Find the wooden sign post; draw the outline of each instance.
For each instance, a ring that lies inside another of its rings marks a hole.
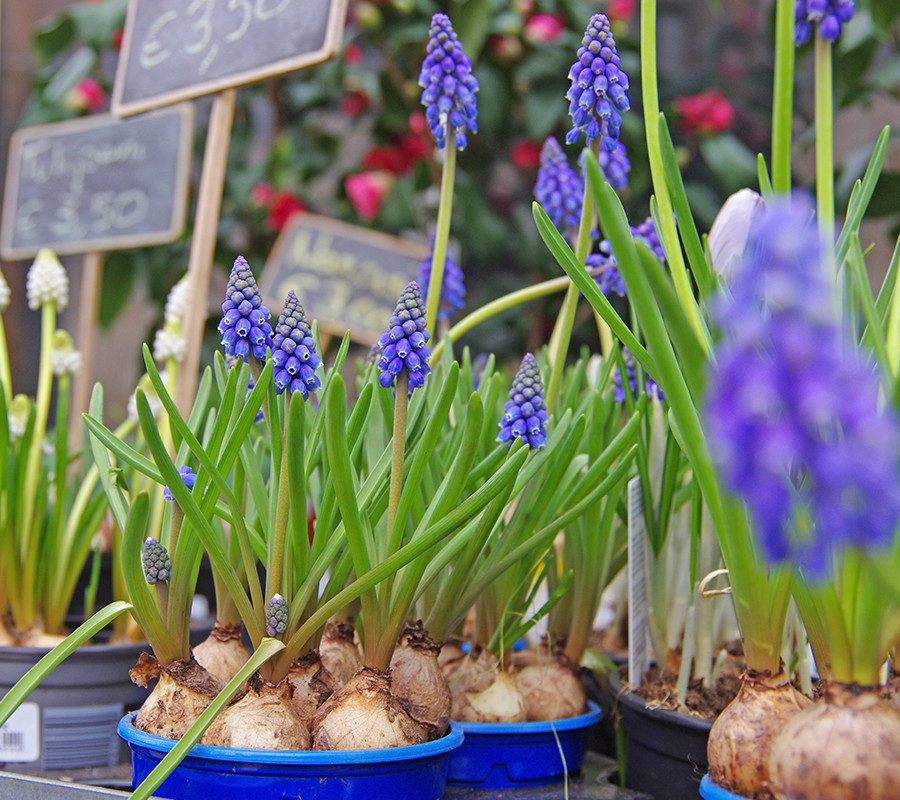
[[[77,420],[87,408],[92,378],[94,334],[102,275],[102,251],[153,245],[172,241],[182,234],[185,219],[194,116],[191,104],[181,104],[173,108],[124,121],[108,115],[96,115],[82,119],[21,129],[12,135],[0,229],[0,254],[7,259],[22,259],[34,256],[41,247],[48,247],[61,255],[86,252],[77,329],[77,344],[83,355],[83,366],[75,382],[73,408]]]
[[[187,352],[175,399],[184,414],[190,409],[197,382],[202,336],[206,318],[210,277],[235,101],[234,87],[322,62],[335,55],[340,45],[348,0],[230,0],[226,3],[213,0],[130,0],[119,64],[112,99],[113,114],[128,115],[184,99],[216,92],[208,130],[188,272],[190,312],[185,321]]]
[[[316,215],[296,215],[279,236],[259,280],[260,289],[270,309],[280,309],[288,290],[294,290],[309,318],[317,321],[321,330],[339,336],[349,329],[354,340],[371,346],[385,330],[398,298],[408,282],[416,277],[418,264],[431,253],[427,246]]]

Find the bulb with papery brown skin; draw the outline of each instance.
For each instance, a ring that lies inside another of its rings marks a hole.
[[[744,677],[739,693],[717,718],[709,734],[707,749],[710,778],[718,785],[744,797],[765,800],[771,797],[767,788],[769,780],[768,763],[774,740],[790,719],[811,704],[811,700],[791,686],[783,672],[774,675],[748,672]]]
[[[240,698],[222,711],[202,737],[201,744],[242,749],[265,750],[309,750],[310,736],[306,726],[294,709],[291,700],[292,689],[286,680],[275,686],[256,678]]]
[[[463,657],[445,665],[443,671],[451,693],[451,698],[455,698],[465,692],[469,691],[478,692],[487,689],[494,680],[500,666],[498,659],[490,651],[479,645],[475,645]]]
[[[241,625],[220,624],[216,622],[205,640],[193,648],[194,659],[219,681],[224,686],[233,678],[249,659],[250,655],[244,646],[241,640],[243,629]]]
[[[336,689],[335,682],[331,674],[322,664],[319,654],[313,651],[292,663],[286,679],[293,689],[291,704],[301,719],[309,726],[316,711]]]
[[[438,663],[442,671],[451,663],[463,657],[464,653],[461,642],[455,639],[451,639],[443,642],[441,646],[441,650],[438,656]]]
[[[331,675],[334,682],[334,688],[338,689],[351,679],[362,666],[362,658],[358,647],[354,639],[354,626],[348,622],[328,622],[325,627],[318,649],[322,663]]]
[[[477,692],[473,691],[464,692],[453,697],[451,712],[451,719],[462,722],[493,723],[516,723],[528,721],[523,697],[516,684],[515,679],[507,671],[499,670],[494,679],[486,689]]]
[[[427,742],[426,728],[414,721],[391,692],[391,685],[387,675],[368,667],[362,667],[356,675],[322,704],[314,716],[312,726],[312,749],[324,751],[377,749],[399,747]]]
[[[162,666],[150,655],[142,653],[137,664],[128,674],[136,685],[147,687],[149,679],[158,678],[158,682],[136,715],[134,725],[139,730],[169,739],[180,739],[221,690],[221,686],[216,679],[194,660],[173,662]]]
[[[402,703],[412,718],[428,728],[431,740],[442,737],[449,728],[451,701],[449,686],[438,663],[440,645],[435,645],[419,621],[413,625],[407,625],[402,632],[392,657],[390,668],[392,692]]]
[[[515,672],[516,685],[522,694],[529,721],[544,721],[566,719],[584,714],[587,710],[587,695],[581,679],[579,668],[575,665],[563,654],[552,656],[538,657],[535,662]]]
[[[774,740],[768,766],[771,790],[776,800],[897,800],[900,796],[900,709],[878,697],[878,690],[866,690],[854,685],[828,684],[821,699],[790,719]]]

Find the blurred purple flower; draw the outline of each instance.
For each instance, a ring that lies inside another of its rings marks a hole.
[[[808,42],[812,37],[815,27],[822,38],[832,42],[836,40],[841,33],[842,25],[850,21],[855,14],[855,5],[854,0],[795,0],[795,43],[798,47]]]
[[[534,189],[534,197],[560,232],[564,234],[570,229],[577,229],[580,222],[584,189],[584,182],[570,165],[557,140],[551,136],[545,140],[541,150],[540,163]]]
[[[464,280],[464,274],[449,249],[447,247],[445,258],[441,289],[441,295],[437,315],[437,319],[448,319],[464,307],[464,299],[466,292]],[[418,281],[423,297],[426,302],[430,284],[435,234],[433,231],[430,238],[430,246],[431,252],[420,262],[418,270]]]

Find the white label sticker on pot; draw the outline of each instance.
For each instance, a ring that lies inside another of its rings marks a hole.
[[[643,494],[639,477],[633,477],[627,485],[628,495],[628,568],[629,602],[629,683],[635,686],[639,686],[650,664],[648,601],[646,579],[646,520],[644,516]]]
[[[31,702],[25,702],[20,705],[0,728],[0,762],[29,762],[37,760],[40,755],[40,710],[38,704]]]

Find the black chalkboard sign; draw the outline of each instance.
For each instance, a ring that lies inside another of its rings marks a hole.
[[[316,215],[302,214],[296,216],[280,235],[260,277],[259,286],[273,315],[277,315],[289,290],[294,290],[310,320],[317,320],[322,330],[340,336],[349,329],[354,340],[371,345],[384,332],[401,293],[409,281],[416,278],[418,265],[429,253],[427,246]]]
[[[183,232],[193,131],[193,107],[188,103],[173,108],[125,120],[106,115],[20,129],[12,134],[0,232],[0,253],[9,260],[32,257],[41,247],[49,247],[61,255],[150,245],[173,241]]]
[[[244,84],[318,63],[331,57],[340,46],[348,0],[130,0],[122,48],[112,99],[112,113],[125,115]]]

